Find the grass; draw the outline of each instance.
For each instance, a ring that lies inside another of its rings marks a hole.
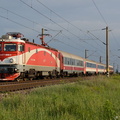
[[[25,95],[20,94],[10,95],[0,101],[0,119],[3,120],[120,120],[120,107],[119,103],[120,97],[120,76],[115,75],[109,78],[104,77],[100,77],[96,78],[94,76],[92,80],[78,81],[77,83],[67,84],[58,85],[47,87],[42,88],[38,88],[34,90],[29,94]]]

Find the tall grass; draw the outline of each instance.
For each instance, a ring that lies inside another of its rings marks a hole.
[[[120,107],[119,103],[120,97],[120,76],[115,76],[108,78],[100,76],[96,79],[94,76],[92,80],[78,81],[77,83],[67,84],[58,85],[47,87],[42,88],[38,88],[34,90],[29,94],[25,95],[20,94],[14,95],[10,95],[2,100],[0,102],[0,120],[120,120]]]

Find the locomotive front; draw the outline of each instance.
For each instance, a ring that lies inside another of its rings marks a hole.
[[[24,52],[24,47],[25,41],[24,41],[20,39],[22,35],[21,33],[17,33],[9,32],[11,33],[7,33],[7,34],[2,36],[0,39],[0,81],[16,80],[14,79],[17,78],[20,74],[19,69],[19,65],[24,61],[22,57],[20,56],[23,56]]]

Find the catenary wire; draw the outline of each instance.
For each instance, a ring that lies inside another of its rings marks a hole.
[[[22,0],[20,0],[20,1],[32,9],[38,13],[51,21],[57,25],[71,34],[75,36],[80,40],[82,40],[80,37],[74,34],[62,26],[57,23],[53,20],[48,17],[40,12],[41,11],[36,10],[33,6],[31,6]],[[90,44],[85,41],[82,42],[86,42],[88,44]],[[94,47],[92,44],[89,46],[93,46]]]

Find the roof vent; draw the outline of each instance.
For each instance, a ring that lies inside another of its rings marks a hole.
[[[12,36],[6,35],[2,35],[2,39],[12,39]]]

